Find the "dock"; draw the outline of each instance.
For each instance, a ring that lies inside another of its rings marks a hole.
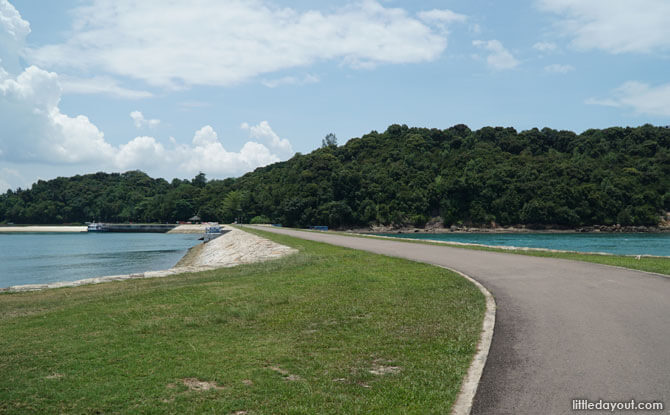
[[[97,231],[100,232],[133,233],[166,233],[178,226],[175,224],[119,224],[101,223],[101,229]]]

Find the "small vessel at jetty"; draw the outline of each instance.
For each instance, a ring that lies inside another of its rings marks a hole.
[[[218,224],[211,224],[205,228],[204,242],[207,242],[216,238],[222,235],[223,233],[221,226]]]
[[[103,225],[104,224],[100,223],[94,222],[95,223],[90,223],[87,228],[87,231],[90,232],[105,232],[106,230]]]

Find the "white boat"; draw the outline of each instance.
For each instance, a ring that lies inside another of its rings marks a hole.
[[[205,229],[204,242],[207,242],[216,238],[222,235],[222,229],[220,225],[216,224],[208,225]]]
[[[95,223],[90,223],[87,228],[87,231],[90,232],[104,232],[106,231],[102,223],[98,223],[94,222]]]

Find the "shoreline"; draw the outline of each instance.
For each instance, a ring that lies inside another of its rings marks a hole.
[[[7,287],[0,287],[0,293],[15,293],[57,288],[72,287],[116,281],[149,278],[161,278],[186,273],[205,271],[270,260],[280,258],[297,252],[297,250],[225,225],[224,229],[228,231],[219,237],[208,242],[197,244],[189,249],[176,265],[167,270],[151,271],[130,274],[114,275],[89,278],[71,281],[60,281],[48,283],[15,285]],[[196,232],[183,232],[187,233],[198,233]]]
[[[88,230],[87,226],[68,226],[28,225],[23,226],[0,226],[0,233],[86,233]]]
[[[429,224],[424,227],[404,226],[400,227],[379,225],[361,228],[342,228],[333,230],[349,233],[368,234],[386,233],[391,234],[417,233],[426,234],[457,234],[480,233],[511,234],[521,234],[525,233],[548,234],[597,233],[615,234],[620,233],[670,233],[670,224],[663,224],[659,226],[631,226],[609,225],[594,225],[575,228],[545,227],[531,227],[520,225],[503,227],[499,226],[495,227],[457,226],[445,227]],[[56,225],[16,225],[8,226],[0,226],[0,234],[5,233],[86,233],[88,228],[84,226]],[[203,234],[207,224],[184,224],[177,226],[165,233],[169,234]]]
[[[356,228],[334,229],[342,232],[364,234],[377,234],[381,233],[394,234],[406,234],[410,233],[429,234],[542,234],[579,234],[583,233],[594,234],[653,233],[670,233],[670,226],[617,226],[597,225],[584,227],[566,229],[549,227],[545,228],[531,228],[524,226],[498,227],[481,227],[453,226],[448,228],[436,226],[420,227],[407,227],[375,226],[364,228]]]
[[[537,252],[562,253],[590,255],[612,256],[616,257],[649,258],[661,258],[668,259],[670,256],[655,255],[649,254],[617,254],[605,252],[591,252],[579,251],[563,250],[547,248],[523,247],[508,245],[489,245],[474,243],[428,239],[399,238],[392,236],[348,232],[353,235],[359,235],[363,237],[368,237],[385,238],[402,241],[414,241],[448,245],[456,247],[490,248],[495,250],[512,251]]]

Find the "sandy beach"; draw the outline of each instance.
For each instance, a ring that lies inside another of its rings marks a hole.
[[[183,224],[185,225],[180,225],[169,231],[166,233],[173,234],[201,234],[205,233],[205,230],[208,224]]]
[[[40,233],[59,232],[70,233],[83,232],[87,232],[87,226],[0,226],[0,233],[20,233],[25,232]]]
[[[297,250],[231,227],[223,227],[225,234],[209,242],[199,244],[190,249],[184,257],[171,269],[159,271],[154,271],[132,274],[98,277],[72,281],[66,281],[43,284],[32,284],[12,286],[7,288],[0,288],[0,292],[16,292],[33,291],[54,288],[73,287],[83,285],[141,278],[157,278],[191,272],[195,272],[235,266],[245,264],[265,261],[282,257],[297,252]]]

